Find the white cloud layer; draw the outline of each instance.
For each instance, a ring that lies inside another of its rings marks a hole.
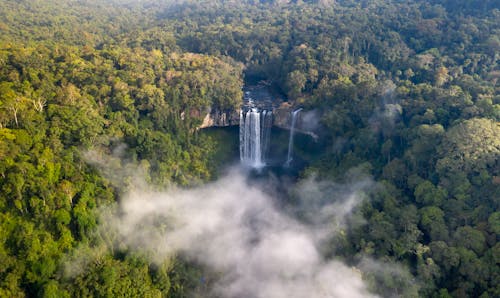
[[[314,297],[372,297],[362,280],[360,272],[338,261],[324,259],[319,251],[322,240],[343,225],[346,218],[361,200],[357,191],[366,185],[344,188],[341,193],[310,180],[301,186],[303,190],[297,193],[305,199],[322,197],[326,203],[313,202],[315,207],[309,211],[317,213],[321,222],[304,224],[278,208],[275,200],[261,190],[258,185],[250,186],[246,180],[246,175],[235,168],[223,178],[213,183],[193,189],[185,190],[174,189],[164,192],[154,192],[140,187],[130,192],[123,198],[116,216],[105,218],[107,232],[117,234],[115,245],[126,246],[132,250],[146,251],[159,261],[175,254],[180,253],[222,275],[215,283],[211,295],[218,297],[293,298]],[[330,227],[330,233],[324,233]]]

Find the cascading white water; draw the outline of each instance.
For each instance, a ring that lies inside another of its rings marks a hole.
[[[244,143],[245,137],[245,127],[244,114],[242,108],[240,111],[239,130],[239,134],[240,154],[240,160],[243,162],[245,151],[245,141]]]
[[[265,162],[267,159],[267,155],[269,146],[272,123],[272,111],[263,111],[262,114],[261,128],[262,150],[262,160]]]
[[[295,130],[296,120],[298,113],[303,109],[301,108],[298,109],[294,111],[293,111],[291,115],[292,119],[291,118],[290,134],[289,141],[287,159],[284,165],[286,167],[290,167],[291,163],[293,159],[293,152],[294,134]]]
[[[259,168],[265,166],[265,158],[269,137],[269,132],[271,125],[272,113],[268,111],[260,111],[256,108],[251,108],[245,114],[242,109],[240,112],[240,159],[243,164],[250,167]]]

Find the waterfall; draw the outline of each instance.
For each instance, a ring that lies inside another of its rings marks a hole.
[[[239,129],[239,134],[240,154],[240,160],[243,162],[245,154],[245,130],[245,125],[243,109],[240,109]]]
[[[267,156],[269,145],[270,139],[270,135],[272,124],[272,111],[263,111],[262,114],[262,119],[261,128],[262,134],[261,132],[262,144],[262,159],[264,162],[267,160]]]
[[[270,132],[272,117],[272,112],[264,110],[260,111],[256,108],[251,108],[245,113],[242,109],[240,112],[240,160],[245,165],[257,168],[263,167],[265,164],[265,159],[270,136]]]
[[[291,163],[293,159],[293,152],[294,134],[295,130],[296,120],[298,113],[303,109],[301,108],[298,109],[292,112],[291,117],[290,135],[289,140],[288,150],[287,159],[284,165],[286,167],[290,167]]]

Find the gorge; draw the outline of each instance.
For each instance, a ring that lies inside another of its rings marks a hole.
[[[288,131],[287,147],[282,156],[277,158],[275,151],[272,159],[284,160],[280,163],[286,168],[290,168],[293,157],[294,134],[298,132],[311,138],[317,142],[317,137],[314,130],[301,119],[300,112],[302,108],[294,109],[293,105],[288,102],[284,101],[280,95],[272,92],[269,86],[261,82],[255,85],[246,85],[243,89],[244,91],[243,102],[239,112],[230,110],[222,111],[213,108],[210,113],[207,113],[200,128],[219,128],[235,126],[239,126],[238,130],[239,150],[240,161],[243,166],[258,169],[270,164],[268,160],[271,140],[272,128],[280,129],[274,133],[282,134]],[[280,162],[275,160],[275,164]]]

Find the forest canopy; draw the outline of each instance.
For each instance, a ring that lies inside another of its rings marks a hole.
[[[91,162],[88,156],[120,155],[113,163],[117,171],[126,171],[128,162],[137,165],[146,176],[145,180],[159,188],[175,185],[188,187],[215,179],[220,162],[217,150],[224,141],[201,133],[197,128],[210,110],[234,111],[240,107],[245,78],[265,79],[286,96],[290,105],[316,111],[320,124],[321,151],[307,162],[300,179],[312,172],[325,179],[343,180],[348,169],[357,168],[383,186],[371,192],[358,213],[367,223],[347,229],[325,255],[335,252],[343,261],[354,263],[363,256],[399,264],[412,274],[405,282],[392,276],[363,277],[380,296],[468,297],[500,297],[500,75],[500,2],[494,0],[472,1],[423,0],[391,1],[366,0],[268,1],[192,1],[148,0],[22,1],[0,0],[0,297],[148,296],[185,297],[195,288],[201,269],[177,256],[158,264],[127,250],[107,246],[95,231],[101,223],[96,210],[115,205],[131,181],[123,178],[117,185]],[[75,274],[64,274],[66,262],[80,253],[92,259],[87,269]],[[411,279],[419,288],[404,289]]]

